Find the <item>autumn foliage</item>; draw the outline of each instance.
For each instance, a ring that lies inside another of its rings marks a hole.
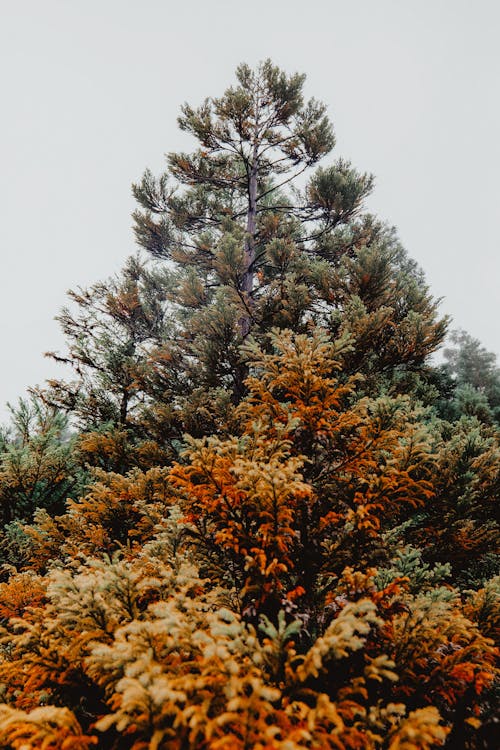
[[[203,146],[195,155],[170,155],[170,172],[185,189],[177,194],[147,173],[136,193],[145,211],[136,216],[138,240],[155,256],[180,264],[174,273],[130,260],[123,279],[77,293],[78,315],[62,312],[75,381],[54,381],[20,409],[16,428],[0,436],[0,498],[4,504],[0,577],[0,748],[7,750],[430,750],[435,747],[494,750],[497,733],[499,602],[497,497],[499,487],[500,435],[492,420],[465,413],[445,419],[446,377],[426,360],[444,336],[445,326],[421,278],[389,230],[358,211],[372,181],[343,162],[313,175],[304,194],[285,197],[272,182],[298,165],[312,166],[333,144],[321,104],[301,100],[302,76],[287,77],[267,62],[255,74],[243,65],[238,74],[256,93],[261,109],[256,117],[243,89],[232,90],[196,111],[186,105],[181,123]],[[253,165],[259,194],[243,215],[251,133],[259,135],[267,156]],[[264,134],[260,129],[262,111],[270,118]],[[238,131],[240,156],[230,149]]]

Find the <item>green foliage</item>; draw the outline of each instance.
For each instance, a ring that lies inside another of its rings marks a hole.
[[[182,345],[166,344],[168,350],[184,353],[197,370],[197,383],[206,388],[222,386],[231,390],[236,401],[242,397],[247,369],[240,360],[238,347],[250,332],[257,338],[274,327],[305,331],[312,324],[350,333],[359,343],[346,362],[349,370],[376,374],[401,367],[418,369],[443,338],[446,323],[437,319],[436,303],[431,299],[420,272],[406,257],[394,233],[363,212],[363,200],[372,190],[373,177],[359,173],[344,159],[314,171],[302,189],[293,186],[294,180],[333,148],[334,140],[324,106],[314,101],[304,104],[302,96],[303,76],[287,76],[266,61],[255,72],[242,65],[237,71],[238,87],[228,89],[221,98],[207,99],[197,110],[185,104],[179,125],[199,141],[199,149],[192,154],[169,154],[167,172],[155,180],[149,171],[133,191],[143,209],[135,214],[137,240],[153,256],[174,261],[172,303],[176,306],[184,331]]]
[[[475,418],[462,417],[455,425],[445,422],[436,423],[436,454],[435,473],[432,480],[435,488],[435,501],[428,505],[409,534],[409,538],[421,548],[425,559],[451,564],[455,581],[464,581],[483,575],[490,576],[499,572],[495,565],[495,555],[498,551],[498,516],[496,508],[498,495],[500,458],[499,436],[495,430],[482,424]],[[481,565],[486,566],[481,574]]]
[[[443,351],[445,363],[442,367],[443,372],[450,377],[455,388],[454,396],[449,403],[441,403],[441,411],[449,418],[458,418],[462,415],[474,416],[486,423],[500,422],[500,369],[497,365],[495,354],[486,350],[479,341],[461,329],[451,333],[449,344]]]
[[[40,400],[33,396],[28,400],[20,400],[17,408],[11,407],[12,426],[3,432],[0,447],[0,521],[2,525],[18,520],[29,520],[37,508],[46,508],[55,513],[63,507],[68,494],[81,489],[83,476],[79,469],[72,439],[68,431],[68,423],[64,415],[44,406]]]
[[[120,276],[105,283],[99,283],[86,290],[70,291],[69,296],[75,308],[64,308],[57,318],[67,339],[69,351],[66,356],[48,352],[50,357],[71,367],[76,378],[71,382],[49,381],[49,388],[41,393],[46,402],[72,414],[79,426],[85,429],[99,429],[103,423],[110,423],[124,429],[133,423],[134,415],[144,397],[138,381],[140,368],[150,346],[157,341],[165,321],[164,293],[161,273],[148,272],[140,260],[130,257]]]
[[[449,563],[436,563],[431,569],[430,564],[422,561],[422,551],[409,545],[397,550],[389,568],[380,568],[376,578],[377,586],[381,589],[385,588],[394,579],[403,577],[408,579],[410,590],[414,593],[431,588],[444,582],[451,574],[451,567]]]

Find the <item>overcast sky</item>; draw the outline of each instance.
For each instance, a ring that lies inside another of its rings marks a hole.
[[[376,188],[369,207],[397,228],[408,251],[424,269],[434,296],[443,297],[442,310],[494,352],[500,353],[499,307],[500,103],[500,1],[491,0],[250,0],[0,0],[1,98],[0,171],[1,333],[0,404],[18,399],[26,388],[58,373],[56,365],[42,356],[44,351],[65,348],[54,316],[65,302],[65,290],[99,281],[118,271],[128,255],[135,252],[129,217],[134,207],[130,186],[148,166],[157,173],[163,168],[163,153],[190,146],[176,126],[180,103],[198,104],[205,96],[221,94],[233,81],[234,68],[243,61],[253,64],[267,57],[287,70],[307,73],[307,93],[326,102],[337,133],[337,147],[332,157],[348,157],[358,169],[376,174]]]

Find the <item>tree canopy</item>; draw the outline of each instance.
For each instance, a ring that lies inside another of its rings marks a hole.
[[[178,125],[195,139],[195,151],[167,154],[166,171],[155,178],[149,169],[133,188],[139,206],[133,217],[140,250],[113,279],[70,293],[70,303],[59,315],[68,351],[48,355],[71,366],[70,378],[50,381],[14,410],[12,425],[0,434],[0,497],[3,524],[0,551],[0,747],[10,750],[83,750],[93,747],[120,750],[362,750],[495,749],[498,691],[499,574],[497,502],[499,486],[498,369],[494,358],[464,332],[452,335],[443,366],[430,358],[446,338],[447,327],[416,263],[408,257],[394,230],[364,209],[374,179],[341,158],[326,162],[336,142],[324,103],[304,99],[304,75],[284,73],[268,60],[254,69],[240,64],[233,87],[197,106],[183,105]]]

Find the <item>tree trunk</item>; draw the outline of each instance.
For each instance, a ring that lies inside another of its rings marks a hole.
[[[127,391],[126,386],[123,392],[120,403],[120,407],[119,422],[120,427],[125,427],[127,422],[128,415],[129,397],[128,391]]]
[[[254,275],[255,247],[256,222],[257,214],[257,188],[258,166],[258,146],[256,137],[255,139],[249,177],[248,194],[249,202],[248,207],[245,244],[244,251],[244,258],[245,268],[242,280],[242,291],[244,303],[246,307],[246,311],[239,322],[243,339],[249,334],[251,326],[251,308],[253,303],[252,298]]]
[[[254,279],[255,245],[257,210],[258,155],[258,116],[256,116],[256,130],[253,147],[252,158],[249,171],[248,190],[248,208],[246,230],[246,236],[244,248],[244,271],[241,286],[241,293],[245,309],[239,321],[241,335],[243,340],[249,335],[251,329],[253,298],[252,298]],[[248,367],[244,362],[240,362],[235,373],[233,389],[233,400],[238,404],[244,396],[246,391],[244,382],[248,374]]]

